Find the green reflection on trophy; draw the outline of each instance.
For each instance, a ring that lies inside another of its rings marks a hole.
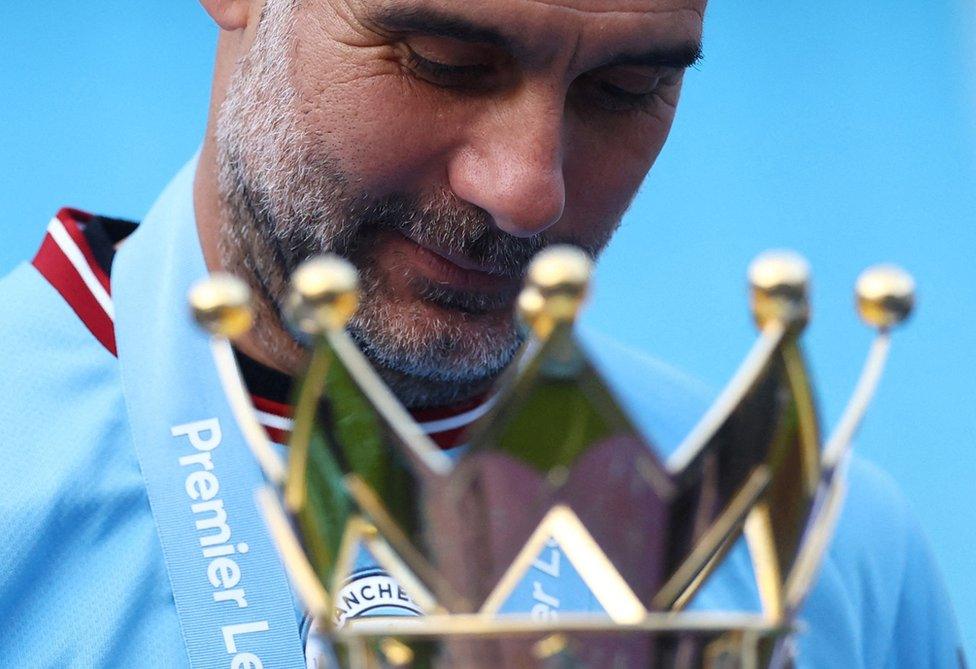
[[[839,516],[851,441],[874,392],[889,350],[891,329],[909,317],[915,299],[912,278],[893,266],[868,269],[857,282],[857,309],[877,334],[852,398],[833,435],[823,441],[800,338],[809,318],[807,263],[791,252],[760,255],[749,269],[753,313],[760,331],[757,340],[728,385],[677,449],[664,461],[633,420],[577,336],[573,325],[585,299],[593,265],[583,251],[560,245],[545,250],[531,263],[517,309],[529,335],[516,360],[498,381],[491,409],[468,429],[463,450],[449,455],[436,446],[387,388],[344,328],[359,304],[356,270],[337,256],[312,259],[295,271],[286,317],[311,343],[311,355],[294,397],[294,425],[285,458],[272,445],[255,418],[228,342],[250,328],[247,290],[237,279],[221,274],[198,285],[190,295],[195,317],[212,335],[214,356],[230,403],[268,482],[257,499],[297,592],[336,651],[337,667],[588,667],[791,667],[799,611],[812,585]],[[596,611],[540,617],[538,610],[511,610],[513,595],[546,551],[554,550],[593,596]],[[423,616],[344,619],[337,615],[342,587],[364,550]],[[747,543],[762,607],[760,612],[687,611],[687,607],[743,535]]]

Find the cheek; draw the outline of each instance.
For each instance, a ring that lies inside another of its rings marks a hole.
[[[447,155],[456,142],[452,127],[463,127],[420,91],[417,84],[405,78],[389,47],[353,47],[336,43],[316,47],[313,41],[301,39],[299,45],[293,75],[299,98],[299,110],[304,127],[314,139],[314,146],[308,147],[319,156],[334,163],[344,175],[375,196],[396,192],[413,192],[443,181]]]
[[[662,149],[670,128],[671,116],[664,120],[654,119],[640,122],[640,126],[619,127],[613,132],[597,131],[592,128],[576,128],[567,141],[564,167],[567,195],[567,205],[564,220],[568,232],[579,234],[588,233],[597,236],[615,223],[624,212]]]

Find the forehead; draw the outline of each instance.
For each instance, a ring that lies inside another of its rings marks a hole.
[[[462,0],[358,0],[356,4],[366,20],[376,16],[392,20],[403,19],[412,26],[421,25],[428,16],[450,19],[455,18],[467,27],[483,27],[486,33],[500,36],[516,51],[525,51],[526,55],[569,50],[582,57],[603,57],[700,42],[706,0]]]

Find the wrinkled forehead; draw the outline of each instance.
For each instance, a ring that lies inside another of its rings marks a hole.
[[[398,26],[422,32],[425,23],[442,27],[454,21],[460,29],[459,34],[476,35],[481,29],[486,40],[503,42],[515,55],[531,59],[557,58],[568,53],[575,59],[592,66],[592,61],[700,43],[705,0],[352,0],[349,7],[366,22],[377,21],[394,28]]]

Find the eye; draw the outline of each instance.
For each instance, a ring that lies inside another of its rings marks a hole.
[[[403,44],[405,51],[404,65],[417,77],[434,85],[446,88],[475,89],[490,86],[499,74],[499,55],[493,46],[467,42],[450,38],[426,36],[419,36],[405,40]]]
[[[579,86],[587,101],[604,110],[615,112],[637,111],[649,109],[658,102],[662,94],[680,81],[681,70],[676,68],[658,67],[612,67],[594,71],[582,77],[574,85]]]

